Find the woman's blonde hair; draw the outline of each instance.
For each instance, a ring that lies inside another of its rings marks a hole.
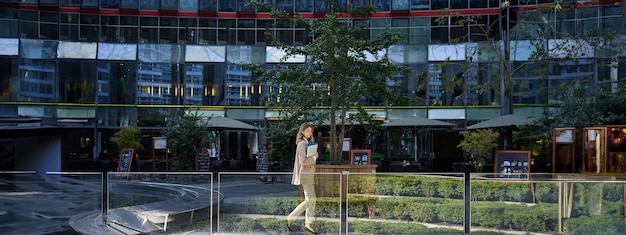
[[[296,136],[296,140],[295,142],[297,145],[300,141],[304,140],[302,133],[304,130],[310,127],[312,130],[313,128],[313,126],[311,124],[307,123],[302,123],[300,127]],[[313,142],[315,141],[313,135],[308,139],[309,142]]]

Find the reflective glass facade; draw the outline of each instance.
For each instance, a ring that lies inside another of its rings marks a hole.
[[[282,23],[273,28],[274,20],[268,18],[266,12],[256,12],[246,5],[250,0],[65,0],[61,1],[27,0],[0,0],[0,116],[25,116],[38,117],[57,125],[60,120],[79,127],[115,128],[129,124],[147,128],[164,126],[167,114],[177,108],[194,106],[224,114],[229,110],[256,109],[261,110],[253,116],[239,115],[247,112],[230,112],[233,118],[262,123],[274,115],[265,111],[263,94],[273,88],[256,81],[254,76],[240,65],[253,63],[275,66],[280,58],[280,50],[266,45],[266,30],[281,42],[296,46],[305,45],[313,39],[304,28]],[[363,38],[372,38],[388,30],[394,30],[407,36],[403,42],[388,49],[388,57],[395,63],[407,65],[412,71],[387,78],[387,87],[400,95],[423,98],[419,101],[389,104],[381,100],[366,100],[366,106],[386,110],[381,118],[388,119],[444,108],[497,108],[500,103],[498,86],[488,87],[483,85],[501,79],[496,75],[501,63],[486,56],[476,56],[471,50],[485,46],[485,40],[499,40],[500,2],[495,0],[389,0],[355,1],[335,0],[335,6],[348,7],[368,3],[378,6],[381,11],[366,19],[339,19],[348,23],[366,25]],[[514,84],[512,102],[517,107],[545,105],[564,91],[563,87],[575,80],[584,80],[593,88],[610,88],[613,82],[625,77],[625,58],[622,54],[605,59],[602,55],[587,56],[578,62],[555,60],[540,64],[530,64],[528,39],[538,37],[532,30],[519,30],[511,35],[512,57],[515,65],[525,65],[513,73]],[[624,4],[605,3],[601,1],[566,1],[569,7],[543,14],[541,23],[554,29],[553,39],[573,38],[592,30],[612,29],[624,35]],[[328,11],[328,2],[315,0],[269,0],[275,8],[301,13],[305,18],[313,19]],[[511,1],[517,19],[523,19],[535,10],[553,2],[546,0]],[[450,22],[441,24],[437,20],[443,7],[459,12],[458,18],[481,15],[477,22],[461,25]],[[482,118],[466,111],[462,120],[477,120]],[[443,114],[430,118],[451,119]],[[542,79],[539,74],[544,74],[549,79]],[[485,28],[490,32],[478,33]]]

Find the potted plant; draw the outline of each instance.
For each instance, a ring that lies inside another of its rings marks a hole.
[[[457,147],[461,147],[463,151],[471,156],[476,163],[475,167],[478,172],[481,172],[483,165],[487,163],[487,158],[490,154],[492,149],[497,146],[496,141],[500,133],[494,131],[491,129],[479,129],[481,130],[469,131],[461,131],[460,133],[464,138]]]

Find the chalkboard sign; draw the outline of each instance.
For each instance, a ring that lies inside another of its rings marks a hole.
[[[268,180],[267,175],[267,173],[269,169],[269,164],[270,164],[269,160],[269,156],[267,152],[260,152],[258,156],[257,163],[257,171],[262,173],[259,175],[259,179],[261,182],[265,182]]]
[[[358,149],[354,149],[350,151],[350,159],[351,165],[370,165],[371,161],[371,150]]]
[[[496,150],[495,164],[494,168],[496,177],[508,179],[529,179],[530,174],[531,170],[531,165],[530,151],[508,150]]]
[[[123,148],[120,153],[120,158],[118,164],[118,172],[130,172],[132,166],[134,153],[134,149],[130,148]]]
[[[199,171],[211,171],[210,167],[211,167],[210,157],[209,154],[207,147],[203,145],[197,150],[196,159],[196,170]]]

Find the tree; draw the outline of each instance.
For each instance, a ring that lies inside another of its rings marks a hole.
[[[461,131],[460,134],[465,138],[456,147],[461,147],[463,151],[467,153],[477,162],[482,166],[487,162],[487,158],[491,153],[492,150],[497,146],[496,141],[500,133],[494,131],[491,129],[479,129],[481,130],[469,131]]]
[[[110,141],[116,144],[119,149],[126,148],[132,148],[138,150],[142,150],[143,146],[140,141],[141,137],[141,131],[137,128],[133,126],[123,126],[118,132],[114,133],[114,136],[110,138]]]
[[[336,5],[334,1],[326,1],[328,12],[320,19],[307,20],[299,15],[293,15],[281,10],[271,10],[270,16],[277,19],[279,24],[306,28],[313,41],[303,46],[286,45],[273,39],[272,33],[267,34],[270,44],[278,47],[286,53],[280,64],[269,68],[258,66],[252,70],[259,75],[259,79],[271,87],[267,101],[270,109],[278,109],[284,119],[297,119],[301,122],[313,122],[319,125],[326,120],[330,122],[330,164],[342,164],[341,151],[347,122],[371,123],[373,116],[367,113],[363,106],[364,101],[381,96],[393,105],[393,98],[402,99],[402,97],[392,97],[386,85],[386,79],[397,73],[403,72],[404,66],[392,64],[385,56],[386,49],[402,40],[402,36],[392,31],[388,31],[372,39],[362,37],[365,25],[354,24],[353,18],[366,18],[370,14],[377,11],[377,7],[372,5],[348,6]],[[289,65],[285,59],[300,56],[306,57],[306,64]],[[281,132],[285,129],[270,129],[269,132],[276,131]],[[263,4],[256,4],[256,8],[262,8]]]
[[[173,162],[173,170],[190,170],[194,167],[195,163],[196,150],[202,142],[207,132],[209,126],[202,121],[202,117],[195,113],[188,113],[186,112],[174,117],[172,121],[168,122],[166,128],[163,132],[163,135],[167,137],[167,143]]]
[[[563,82],[559,85],[549,83],[549,74],[560,74],[560,64],[569,63],[579,64],[580,58],[599,57],[612,58],[620,53],[614,48],[624,48],[616,45],[620,43],[616,31],[603,29],[599,30],[595,27],[588,27],[583,30],[577,30],[573,33],[558,31],[555,23],[563,13],[573,11],[573,5],[561,4],[560,0],[550,5],[532,10],[525,9],[521,11],[515,6],[511,6],[508,1],[504,1],[499,15],[496,19],[477,15],[461,16],[458,12],[447,9],[441,9],[442,16],[436,20],[440,24],[455,26],[468,30],[462,36],[452,39],[451,43],[467,43],[469,53],[466,60],[460,63],[465,67],[468,80],[479,81],[477,85],[466,90],[455,98],[461,99],[471,94],[477,94],[481,95],[487,92],[492,92],[500,96],[501,115],[512,114],[514,109],[512,105],[514,86],[524,90],[531,86],[535,88],[542,103],[549,103],[567,87],[573,85],[569,82]],[[502,136],[505,144],[502,148],[508,148],[512,137],[509,132]],[[481,82],[481,77],[485,76],[499,78],[485,82]],[[448,61],[439,66],[444,67],[453,62]],[[576,77],[580,81],[588,77]],[[515,44],[510,46],[512,39]],[[481,76],[481,71],[486,71]]]

